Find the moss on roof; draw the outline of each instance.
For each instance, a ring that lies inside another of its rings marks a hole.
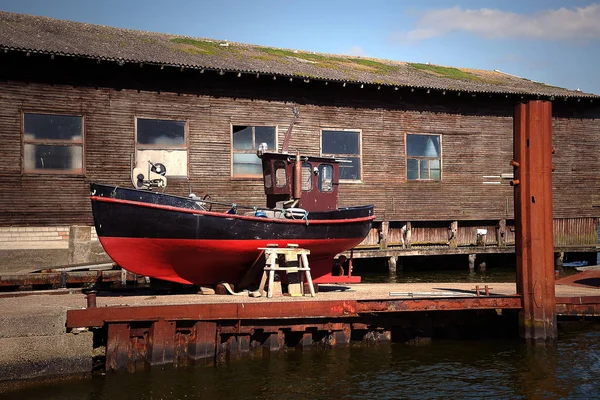
[[[418,70],[429,72],[441,77],[452,79],[465,80],[469,80],[482,81],[483,79],[475,75],[461,70],[456,68],[450,67],[446,67],[437,65],[417,63],[406,63],[410,66]]]
[[[196,54],[217,55],[225,51],[233,52],[237,51],[229,47],[228,43],[205,40],[199,40],[182,37],[176,37],[169,40],[174,44],[173,48],[177,50],[184,51],[191,54]]]
[[[222,41],[116,28],[0,11],[0,48],[125,62],[146,63],[172,66],[301,77],[313,80],[337,81],[353,83],[478,92],[527,94],[547,96],[600,97],[595,95],[542,84],[496,71],[473,70],[416,63],[408,63],[352,56],[324,54],[297,50],[282,49]]]

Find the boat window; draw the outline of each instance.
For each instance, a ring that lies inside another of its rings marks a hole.
[[[271,188],[272,186],[272,176],[270,172],[270,171],[267,173],[265,173],[264,178],[264,186],[267,188]]]
[[[240,178],[259,178],[263,176],[262,171],[262,164],[261,160],[256,153],[260,145],[264,142],[267,146],[267,150],[273,151],[276,150],[276,126],[256,126],[234,125],[232,127],[232,176]]]
[[[407,134],[406,139],[407,180],[418,180],[437,181],[441,180],[441,135]]]
[[[161,163],[166,166],[167,176],[172,177],[187,177],[188,173],[188,156],[187,141],[188,123],[184,120],[169,120],[145,118],[140,117],[136,119],[136,167],[148,168],[148,161],[155,163]]]
[[[287,179],[286,168],[285,163],[281,161],[277,161],[274,165],[275,169],[275,183],[277,187],[282,188],[287,186]]]
[[[306,162],[302,163],[302,191],[308,191],[312,190],[312,175],[313,170],[312,169],[312,165],[309,163]]]
[[[321,133],[321,154],[324,156],[335,157],[336,159],[345,160],[339,165],[340,175],[340,181],[352,182],[361,180],[361,130],[356,130],[342,129],[338,130],[330,129],[324,129]]]
[[[23,113],[23,168],[25,173],[83,174],[83,153],[84,118],[80,116],[25,113]]]
[[[322,164],[318,166],[319,180],[318,178],[319,186],[319,190],[323,192],[331,192],[333,189],[333,166],[329,164]]]

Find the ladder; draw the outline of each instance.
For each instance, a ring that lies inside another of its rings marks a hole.
[[[289,244],[284,248],[280,248],[275,245],[268,245],[268,247],[258,249],[264,251],[266,259],[263,275],[258,290],[263,296],[265,285],[267,285],[267,298],[273,297],[274,278],[277,271],[286,272],[290,278],[292,274],[297,274],[300,283],[289,283],[288,292],[293,296],[292,291],[293,285],[299,285],[297,296],[304,296],[304,280],[306,280],[310,293],[311,297],[315,297],[315,292],[308,261],[308,257],[310,250],[299,248],[297,244]]]

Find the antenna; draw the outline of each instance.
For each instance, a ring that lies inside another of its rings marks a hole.
[[[282,153],[286,153],[288,150],[289,145],[289,141],[291,137],[292,131],[294,124],[299,117],[300,116],[298,108],[295,105],[292,110],[294,116],[286,133],[284,138],[284,142],[282,148]]]

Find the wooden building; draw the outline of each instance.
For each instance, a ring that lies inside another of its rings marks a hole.
[[[264,206],[264,193],[254,152],[261,141],[280,148],[295,106],[301,111],[289,148],[303,153],[335,155],[350,160],[343,168],[340,196],[342,205],[375,204],[377,219],[371,234],[354,256],[388,256],[423,254],[469,254],[513,251],[513,191],[510,187],[514,105],[521,100],[540,99],[553,101],[555,243],[558,251],[596,252],[600,198],[600,96],[554,87],[500,72],[464,69],[289,50],[129,30],[0,12],[0,251],[46,249],[66,250],[69,226],[93,226],[89,198],[89,182],[103,182],[130,186],[132,166],[147,166],[147,159],[167,165],[168,191],[177,194],[211,195],[214,200]],[[5,263],[16,263],[15,258],[5,257]]]

